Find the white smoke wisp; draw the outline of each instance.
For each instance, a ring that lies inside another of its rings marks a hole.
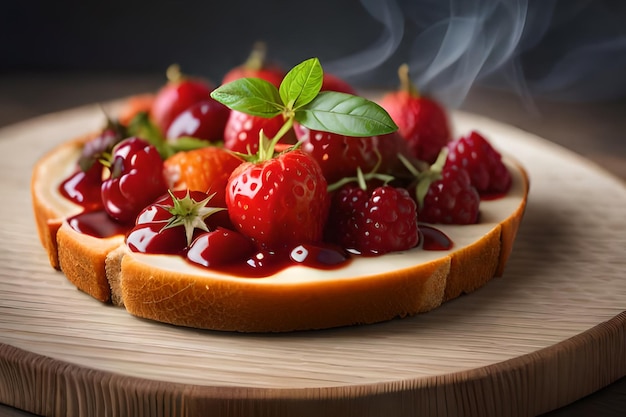
[[[362,0],[363,5],[374,19],[378,20],[383,26],[383,32],[374,45],[367,49],[350,56],[329,63],[325,65],[326,70],[332,73],[340,73],[344,76],[348,77],[370,71],[378,67],[383,63],[396,51],[404,36],[404,18],[402,13],[395,1]]]
[[[543,96],[558,100],[582,101],[611,99],[626,95],[626,2],[612,2],[608,0],[574,0],[566,2],[547,0],[536,2],[524,0],[363,0],[362,5],[384,27],[377,43],[365,50],[330,64],[332,69],[348,77],[359,77],[379,86],[398,86],[395,70],[403,63],[408,63],[413,81],[422,93],[433,96],[449,107],[460,107],[473,85],[482,85],[513,91],[529,104],[533,97]]]
[[[526,20],[527,5],[524,0],[517,1],[452,2],[449,16],[435,23],[419,34],[411,46],[409,58],[409,65],[415,83],[424,93],[436,96],[441,101],[452,107],[459,106],[472,86],[477,80],[503,68],[515,56],[515,52],[521,38]],[[510,67],[511,76],[517,77],[514,67]]]

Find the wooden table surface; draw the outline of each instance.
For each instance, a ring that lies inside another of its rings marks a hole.
[[[483,89],[475,89],[470,93],[462,107],[466,111],[482,115],[517,127],[568,148],[594,162],[617,177],[626,181],[626,98],[617,101],[598,103],[578,103],[552,102],[536,98],[530,103],[513,94]],[[0,75],[0,127],[23,121],[40,115],[96,102],[102,102],[142,92],[153,91],[161,85],[162,75],[113,75],[101,74],[83,75],[58,73],[54,74],[42,74]],[[578,416],[626,416],[626,378],[623,378],[598,392],[569,405],[544,415],[549,417]],[[0,416],[30,416],[32,415],[0,404]]]

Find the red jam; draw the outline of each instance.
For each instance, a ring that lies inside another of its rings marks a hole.
[[[86,210],[94,210],[103,207],[100,190],[101,179],[93,169],[86,172],[79,170],[63,181],[59,187],[59,192],[67,199],[81,206]]]
[[[103,210],[96,210],[94,211],[84,211],[67,219],[68,223],[72,228],[80,233],[86,234],[98,238],[106,238],[118,235],[125,235],[133,225],[121,224],[115,221]]]
[[[211,265],[207,266],[205,261],[192,249],[188,252],[187,261],[195,265],[206,266],[210,269],[235,276],[253,278],[261,278],[271,276],[293,265],[301,265],[317,269],[331,270],[344,266],[350,261],[350,257],[342,249],[323,244],[304,244],[290,250],[280,251],[271,251],[257,250],[250,253],[246,256],[241,256],[238,261]],[[207,251],[206,254],[210,257],[214,256]]]
[[[452,240],[444,233],[438,229],[431,226],[425,225],[419,225],[419,229],[421,237],[420,241],[422,242],[422,249],[430,251],[441,251],[448,250],[452,248],[453,244]]]

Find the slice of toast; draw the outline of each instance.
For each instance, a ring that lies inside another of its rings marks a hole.
[[[453,249],[443,251],[426,251],[419,247],[405,252],[373,257],[356,257],[344,267],[336,270],[320,270],[299,266],[290,267],[272,276],[264,278],[247,278],[228,275],[192,265],[179,256],[153,255],[133,253],[125,246],[123,234],[103,239],[79,233],[68,224],[67,218],[82,211],[80,207],[66,200],[57,190],[61,181],[73,172],[82,145],[91,135],[62,144],[41,158],[34,168],[31,186],[34,211],[40,239],[53,267],[61,270],[76,287],[100,301],[123,306],[133,315],[176,325],[198,328],[247,332],[279,332],[323,328],[379,322],[429,311],[452,299],[480,288],[495,276],[502,275],[524,212],[530,183],[524,169],[508,157],[504,159],[513,177],[512,189],[502,198],[481,202],[481,221],[475,225],[437,225],[454,243]]]

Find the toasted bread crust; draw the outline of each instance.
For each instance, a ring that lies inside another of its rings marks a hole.
[[[374,323],[425,312],[438,307],[444,302],[478,289],[494,277],[502,275],[525,209],[528,190],[528,178],[522,167],[515,165],[524,195],[512,213],[471,243],[435,258],[412,266],[364,276],[286,281],[274,278],[252,279],[223,276],[205,271],[195,271],[190,267],[175,269],[155,266],[150,255],[132,253],[125,247],[123,235],[101,239],[82,234],[72,229],[64,219],[68,216],[43,190],[50,185],[51,165],[59,163],[59,154],[76,151],[93,134],[62,145],[43,157],[34,168],[31,191],[39,236],[53,267],[60,269],[75,286],[99,301],[124,306],[132,315],[166,323],[197,328],[246,332],[278,332],[327,328],[349,325]]]
[[[111,302],[111,290],[105,267],[107,256],[113,251],[124,244],[124,237],[120,235],[105,239],[98,238],[76,232],[67,222],[63,222],[57,233],[59,266],[66,276],[76,287],[102,302]]]
[[[57,240],[56,236],[57,232],[68,213],[53,203],[49,197],[49,187],[51,170],[65,154],[77,154],[85,142],[93,138],[96,134],[89,134],[64,143],[46,153],[38,162],[34,167],[30,185],[31,196],[38,235],[41,243],[48,255],[49,261],[52,267],[56,269],[60,269],[58,254]]]
[[[373,323],[427,311],[439,306],[442,301],[446,280],[449,270],[449,260],[445,258],[388,274],[369,277],[365,279],[341,279],[284,284],[279,281],[270,284],[254,279],[222,279],[215,277],[198,276],[155,268],[134,256],[125,256],[122,262],[122,293],[126,309],[136,316],[184,326],[221,330],[249,332],[279,332],[309,329],[318,329],[357,324]]]

